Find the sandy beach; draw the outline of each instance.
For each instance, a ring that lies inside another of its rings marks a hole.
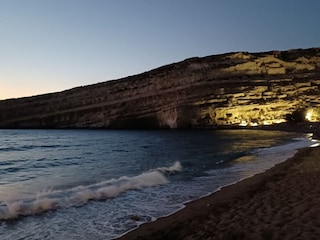
[[[279,164],[265,172],[223,188],[219,191],[201,199],[188,203],[185,208],[167,217],[160,218],[154,222],[145,224],[121,237],[120,240],[148,239],[223,239],[318,239],[320,235],[320,147],[302,149],[291,159]]]

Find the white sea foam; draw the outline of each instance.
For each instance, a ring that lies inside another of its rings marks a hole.
[[[156,169],[155,170],[165,174],[171,174],[181,171],[182,169],[181,163],[177,161],[178,162],[173,163],[175,164],[169,167],[160,167]]]
[[[317,141],[312,139],[313,138],[306,137],[308,138],[294,138],[293,141],[285,144],[268,148],[264,148],[256,149],[254,153],[259,155],[260,157],[264,155],[268,156],[269,158],[269,155],[273,155],[275,157],[285,160],[293,156],[297,151],[299,149],[312,146]]]
[[[130,190],[135,190],[153,186],[166,184],[169,182],[164,174],[172,174],[182,170],[180,162],[176,162],[175,164],[169,167],[162,167],[131,177],[124,176],[117,179],[113,179],[86,186],[80,186],[65,190],[59,190],[42,192],[31,198],[19,200],[13,200],[1,203],[0,204],[0,220],[9,220],[18,218],[24,216],[39,214],[52,210],[67,207],[80,206],[91,200],[103,200],[116,197],[120,194]]]

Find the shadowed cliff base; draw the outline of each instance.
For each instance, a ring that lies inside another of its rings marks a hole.
[[[115,129],[148,128],[209,128],[223,126],[264,126],[289,121],[303,121],[320,122],[320,48],[311,48],[309,49],[297,49],[286,51],[275,51],[256,53],[241,52],[216,55],[200,58],[196,57],[168,65],[140,74],[120,79],[76,88],[56,93],[0,101],[0,128],[111,128]]]

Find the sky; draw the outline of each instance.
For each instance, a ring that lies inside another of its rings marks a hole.
[[[320,0],[314,0],[0,0],[0,99],[14,98],[48,93],[120,78],[141,73],[168,64],[196,56],[200,57],[228,52],[243,51],[254,52],[300,48],[320,47]]]

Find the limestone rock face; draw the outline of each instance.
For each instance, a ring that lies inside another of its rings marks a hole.
[[[288,115],[300,109],[309,109],[309,117],[316,121],[320,120],[320,48],[311,49],[302,49],[256,53],[241,52],[210,56],[202,58],[191,58],[178,63],[168,65],[137,75],[125,78],[72,89],[61,92],[16,99],[11,99],[0,101],[0,128],[168,128],[209,127],[223,125],[252,125],[271,124],[285,121]]]

